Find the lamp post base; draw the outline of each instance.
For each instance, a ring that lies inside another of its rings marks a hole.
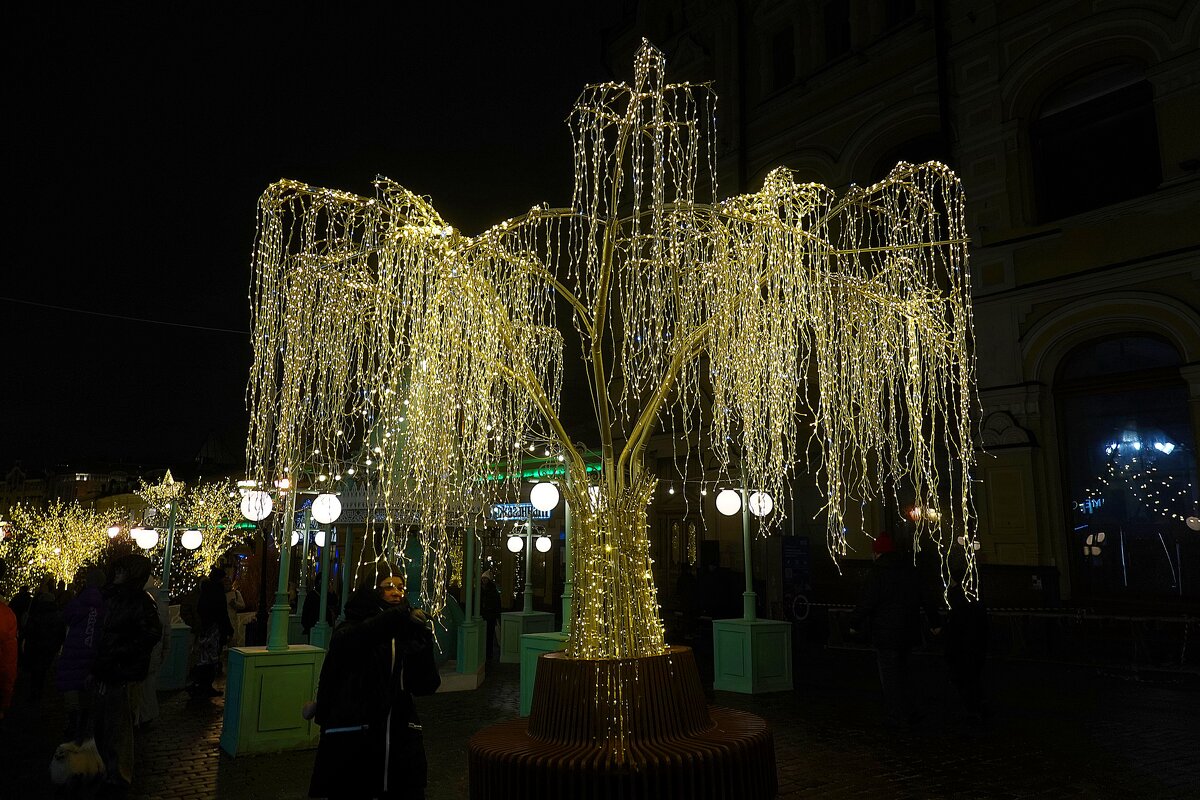
[[[527,634],[552,632],[556,627],[554,614],[548,612],[528,611],[508,612],[501,614],[500,627],[501,663],[520,663],[521,637]]]
[[[792,623],[774,620],[727,619],[713,621],[714,653],[714,689],[749,694],[792,690]]]
[[[220,743],[221,749],[232,756],[316,747],[320,731],[317,725],[301,716],[302,705],[315,698],[316,687],[325,655],[325,650],[307,645],[294,645],[286,650],[271,651],[263,647],[230,648],[229,652],[224,715]]]

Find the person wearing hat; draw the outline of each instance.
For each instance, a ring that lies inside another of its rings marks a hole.
[[[320,675],[316,700],[302,711],[306,719],[314,719],[321,729],[309,792],[310,797],[345,798],[423,798],[427,780],[427,764],[414,696],[434,693],[441,682],[433,654],[433,634],[424,612],[410,607],[406,599],[404,576],[388,568],[358,588],[345,604],[345,621],[334,630]]]
[[[884,530],[875,538],[872,546],[873,562],[867,576],[861,601],[851,615],[850,626],[852,633],[865,632],[876,653],[886,715],[889,722],[899,726],[907,726],[914,722],[917,715],[912,705],[909,666],[911,648],[921,642],[921,608],[925,605],[931,627],[938,625],[938,611],[923,601],[919,574],[911,555],[901,550],[889,532]]]

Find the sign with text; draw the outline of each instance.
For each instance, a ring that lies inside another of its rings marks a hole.
[[[542,511],[537,509],[530,503],[523,502],[521,503],[502,503],[493,505],[490,510],[489,518],[494,521],[525,521],[532,515],[533,520],[550,520],[551,511]]]

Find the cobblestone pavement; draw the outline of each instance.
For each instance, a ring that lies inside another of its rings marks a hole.
[[[713,703],[751,711],[765,717],[775,731],[781,798],[1200,798],[1200,685],[1181,679],[1136,680],[1132,675],[1042,663],[1004,661],[989,664],[988,683],[995,715],[983,726],[966,724],[959,716],[939,660],[929,655],[915,659],[916,690],[926,716],[912,731],[900,735],[883,728],[873,658],[869,651],[814,649],[796,654],[796,691],[762,696],[714,693]],[[140,734],[133,798],[255,798],[287,800],[306,797],[313,751],[230,758],[218,750],[223,698],[193,701],[181,692],[162,695],[162,717]],[[479,691],[436,695],[419,699],[430,763],[430,800],[466,797],[466,742],[474,731],[515,714],[518,700],[516,665],[496,666]],[[55,797],[47,780],[47,764],[64,726],[58,695],[50,688],[39,709],[19,684],[19,698],[0,735],[0,799]],[[711,685],[711,652],[697,652],[703,678]]]

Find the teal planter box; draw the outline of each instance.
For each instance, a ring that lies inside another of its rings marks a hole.
[[[520,716],[530,716],[538,660],[544,653],[560,651],[565,648],[567,636],[560,632],[527,634],[521,637],[520,646]]]
[[[769,620],[726,619],[713,621],[715,671],[714,676],[714,689],[749,694],[792,690],[792,625],[788,622]]]
[[[501,652],[500,663],[520,663],[521,637],[533,633],[546,633],[556,630],[555,617],[553,613],[536,611],[522,612],[509,612],[501,614],[500,625]]]
[[[160,691],[172,691],[184,688],[188,681],[189,661],[191,642],[191,631],[189,626],[182,622],[175,622],[171,627],[169,648],[165,658],[159,669],[155,688]]]
[[[232,756],[316,747],[320,732],[317,724],[303,719],[301,709],[306,702],[314,699],[325,650],[307,645],[296,645],[280,651],[269,651],[264,647],[230,648],[229,653],[224,716],[220,742],[221,748]]]

